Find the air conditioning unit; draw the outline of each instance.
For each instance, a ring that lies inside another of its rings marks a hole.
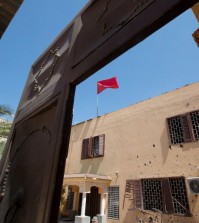
[[[199,177],[190,177],[192,178],[187,178],[187,182],[189,189],[192,194],[199,194]]]

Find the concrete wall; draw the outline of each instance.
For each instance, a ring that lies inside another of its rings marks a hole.
[[[107,175],[112,178],[111,185],[120,185],[120,221],[114,220],[113,222],[148,222],[150,214],[134,210],[128,210],[130,203],[125,201],[124,206],[123,201],[125,189],[125,184],[127,179],[135,179],[155,177],[170,177],[174,176],[199,177],[198,165],[199,167],[199,142],[184,143],[182,148],[179,144],[170,146],[169,138],[167,130],[166,118],[196,110],[199,110],[199,82],[176,90],[117,111],[73,126],[71,136],[70,147],[65,170],[65,174],[83,173],[87,173]],[[82,139],[101,134],[105,134],[105,152],[104,157],[91,159],[81,160],[81,155]],[[192,217],[182,217],[166,215],[162,216],[158,215],[157,221],[161,222],[160,218],[162,217],[162,222],[199,222],[199,200],[197,195],[193,195],[188,192],[190,206]],[[113,220],[107,220],[110,222]]]

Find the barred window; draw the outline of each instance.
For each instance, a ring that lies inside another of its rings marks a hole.
[[[143,200],[143,208],[146,210],[151,210],[155,211],[158,210],[162,212],[164,208],[163,207],[162,189],[162,184],[160,179],[153,179],[149,180],[142,180],[142,191],[144,199]]]
[[[108,218],[113,219],[119,219],[119,187],[117,186],[112,186],[108,188]]]
[[[173,202],[174,209],[174,213],[181,215],[185,215],[188,214],[189,210],[188,197],[187,199],[186,187],[185,183],[184,178],[180,177],[182,178],[170,178],[169,180],[171,191],[172,198]]]
[[[105,134],[89,138],[83,140],[82,145],[82,150],[81,159],[86,159],[91,158],[100,157],[104,156],[104,150],[105,138]]]
[[[183,177],[173,177],[169,178],[165,178],[145,179],[135,180],[136,184],[133,183],[132,185],[139,185],[138,182],[139,180],[140,184],[140,191],[142,192],[137,193],[137,186],[133,188],[133,193],[134,207],[136,208],[140,208],[144,210],[148,210],[167,214],[173,214],[185,216],[189,216],[190,215],[190,211],[188,201],[188,200],[185,183],[185,178]],[[141,202],[139,202],[139,207],[136,203],[136,202],[141,200]]]
[[[195,140],[199,140],[199,111],[194,111],[196,112],[191,112],[190,115],[193,128],[193,132],[194,134]]]
[[[168,128],[170,139],[171,144],[177,144],[195,141],[198,141],[199,139],[199,111],[193,111],[195,112],[188,113],[181,115],[173,117],[167,119]]]
[[[170,136],[171,143],[174,144],[183,143],[184,141],[183,129],[182,122],[180,116],[176,116],[176,117],[169,118],[168,121],[168,125]]]

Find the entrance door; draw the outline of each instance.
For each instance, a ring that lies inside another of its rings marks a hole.
[[[98,187],[93,186],[92,188],[91,186],[91,190],[90,193],[87,194],[86,201],[86,213],[85,211],[86,216],[90,216],[91,220],[92,220],[93,217],[100,213],[100,194],[98,194]],[[81,211],[82,197],[82,193],[80,193],[79,200],[78,214],[81,215]]]
[[[93,186],[92,188],[91,186],[91,192],[87,194],[86,205],[86,216],[90,216],[92,221],[92,219],[93,217],[100,213],[100,194],[98,192],[98,187]]]

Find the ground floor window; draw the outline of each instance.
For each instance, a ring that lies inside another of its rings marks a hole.
[[[137,208],[157,212],[168,214],[173,214],[185,216],[189,216],[190,212],[187,194],[185,181],[185,177],[172,177],[168,178],[154,178],[134,180],[127,180],[126,188],[132,188],[134,207]],[[128,185],[131,184],[131,186]]]
[[[119,219],[119,186],[112,186],[108,188],[108,218],[113,219]]]

